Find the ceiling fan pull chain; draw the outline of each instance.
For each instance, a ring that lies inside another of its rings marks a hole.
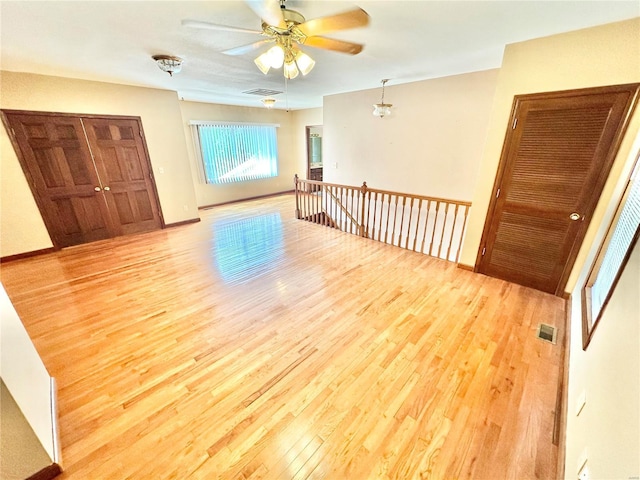
[[[285,103],[286,111],[289,112],[288,99],[288,79],[285,75],[284,77],[285,85]]]

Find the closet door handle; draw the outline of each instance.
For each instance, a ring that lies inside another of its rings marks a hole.
[[[105,186],[104,189],[106,191],[110,191],[110,187],[109,186]]]
[[[101,187],[97,186],[95,188],[94,186],[94,191],[99,192],[102,190]]]

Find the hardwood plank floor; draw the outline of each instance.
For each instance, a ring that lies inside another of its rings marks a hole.
[[[286,195],[201,211],[201,223],[94,243],[2,265],[1,279],[45,363],[58,384],[64,479],[362,479],[457,478],[490,479],[555,479],[557,453],[552,438],[561,338],[556,346],[535,338],[538,322],[562,327],[565,302],[554,296],[456,268],[455,264],[294,219],[294,197]]]

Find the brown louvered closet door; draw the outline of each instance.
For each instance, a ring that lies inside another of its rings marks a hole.
[[[521,96],[516,97],[494,190],[494,197],[485,226],[479,259],[478,272],[552,293],[561,295],[610,170],[637,96],[638,84]]]

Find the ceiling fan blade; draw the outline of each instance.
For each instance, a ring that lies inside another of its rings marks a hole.
[[[223,51],[221,53],[232,56],[241,55],[254,51],[258,49],[267,43],[271,43],[275,41],[275,39],[265,39],[246,45],[233,48]]]
[[[357,9],[331,16],[314,19],[298,25],[297,28],[306,36],[313,36],[322,35],[330,32],[366,26],[369,22],[369,15],[363,10],[357,7]]]
[[[354,55],[355,55],[361,52],[364,46],[363,45],[324,37],[314,36],[306,38],[303,44],[307,46],[328,50]]]
[[[194,20],[185,19],[181,21],[182,26],[224,31],[250,33],[261,34],[262,32],[258,30],[253,30],[230,26]]]
[[[269,25],[283,29],[287,28],[280,6],[280,2],[277,0],[245,0],[248,6],[265,22]]]

